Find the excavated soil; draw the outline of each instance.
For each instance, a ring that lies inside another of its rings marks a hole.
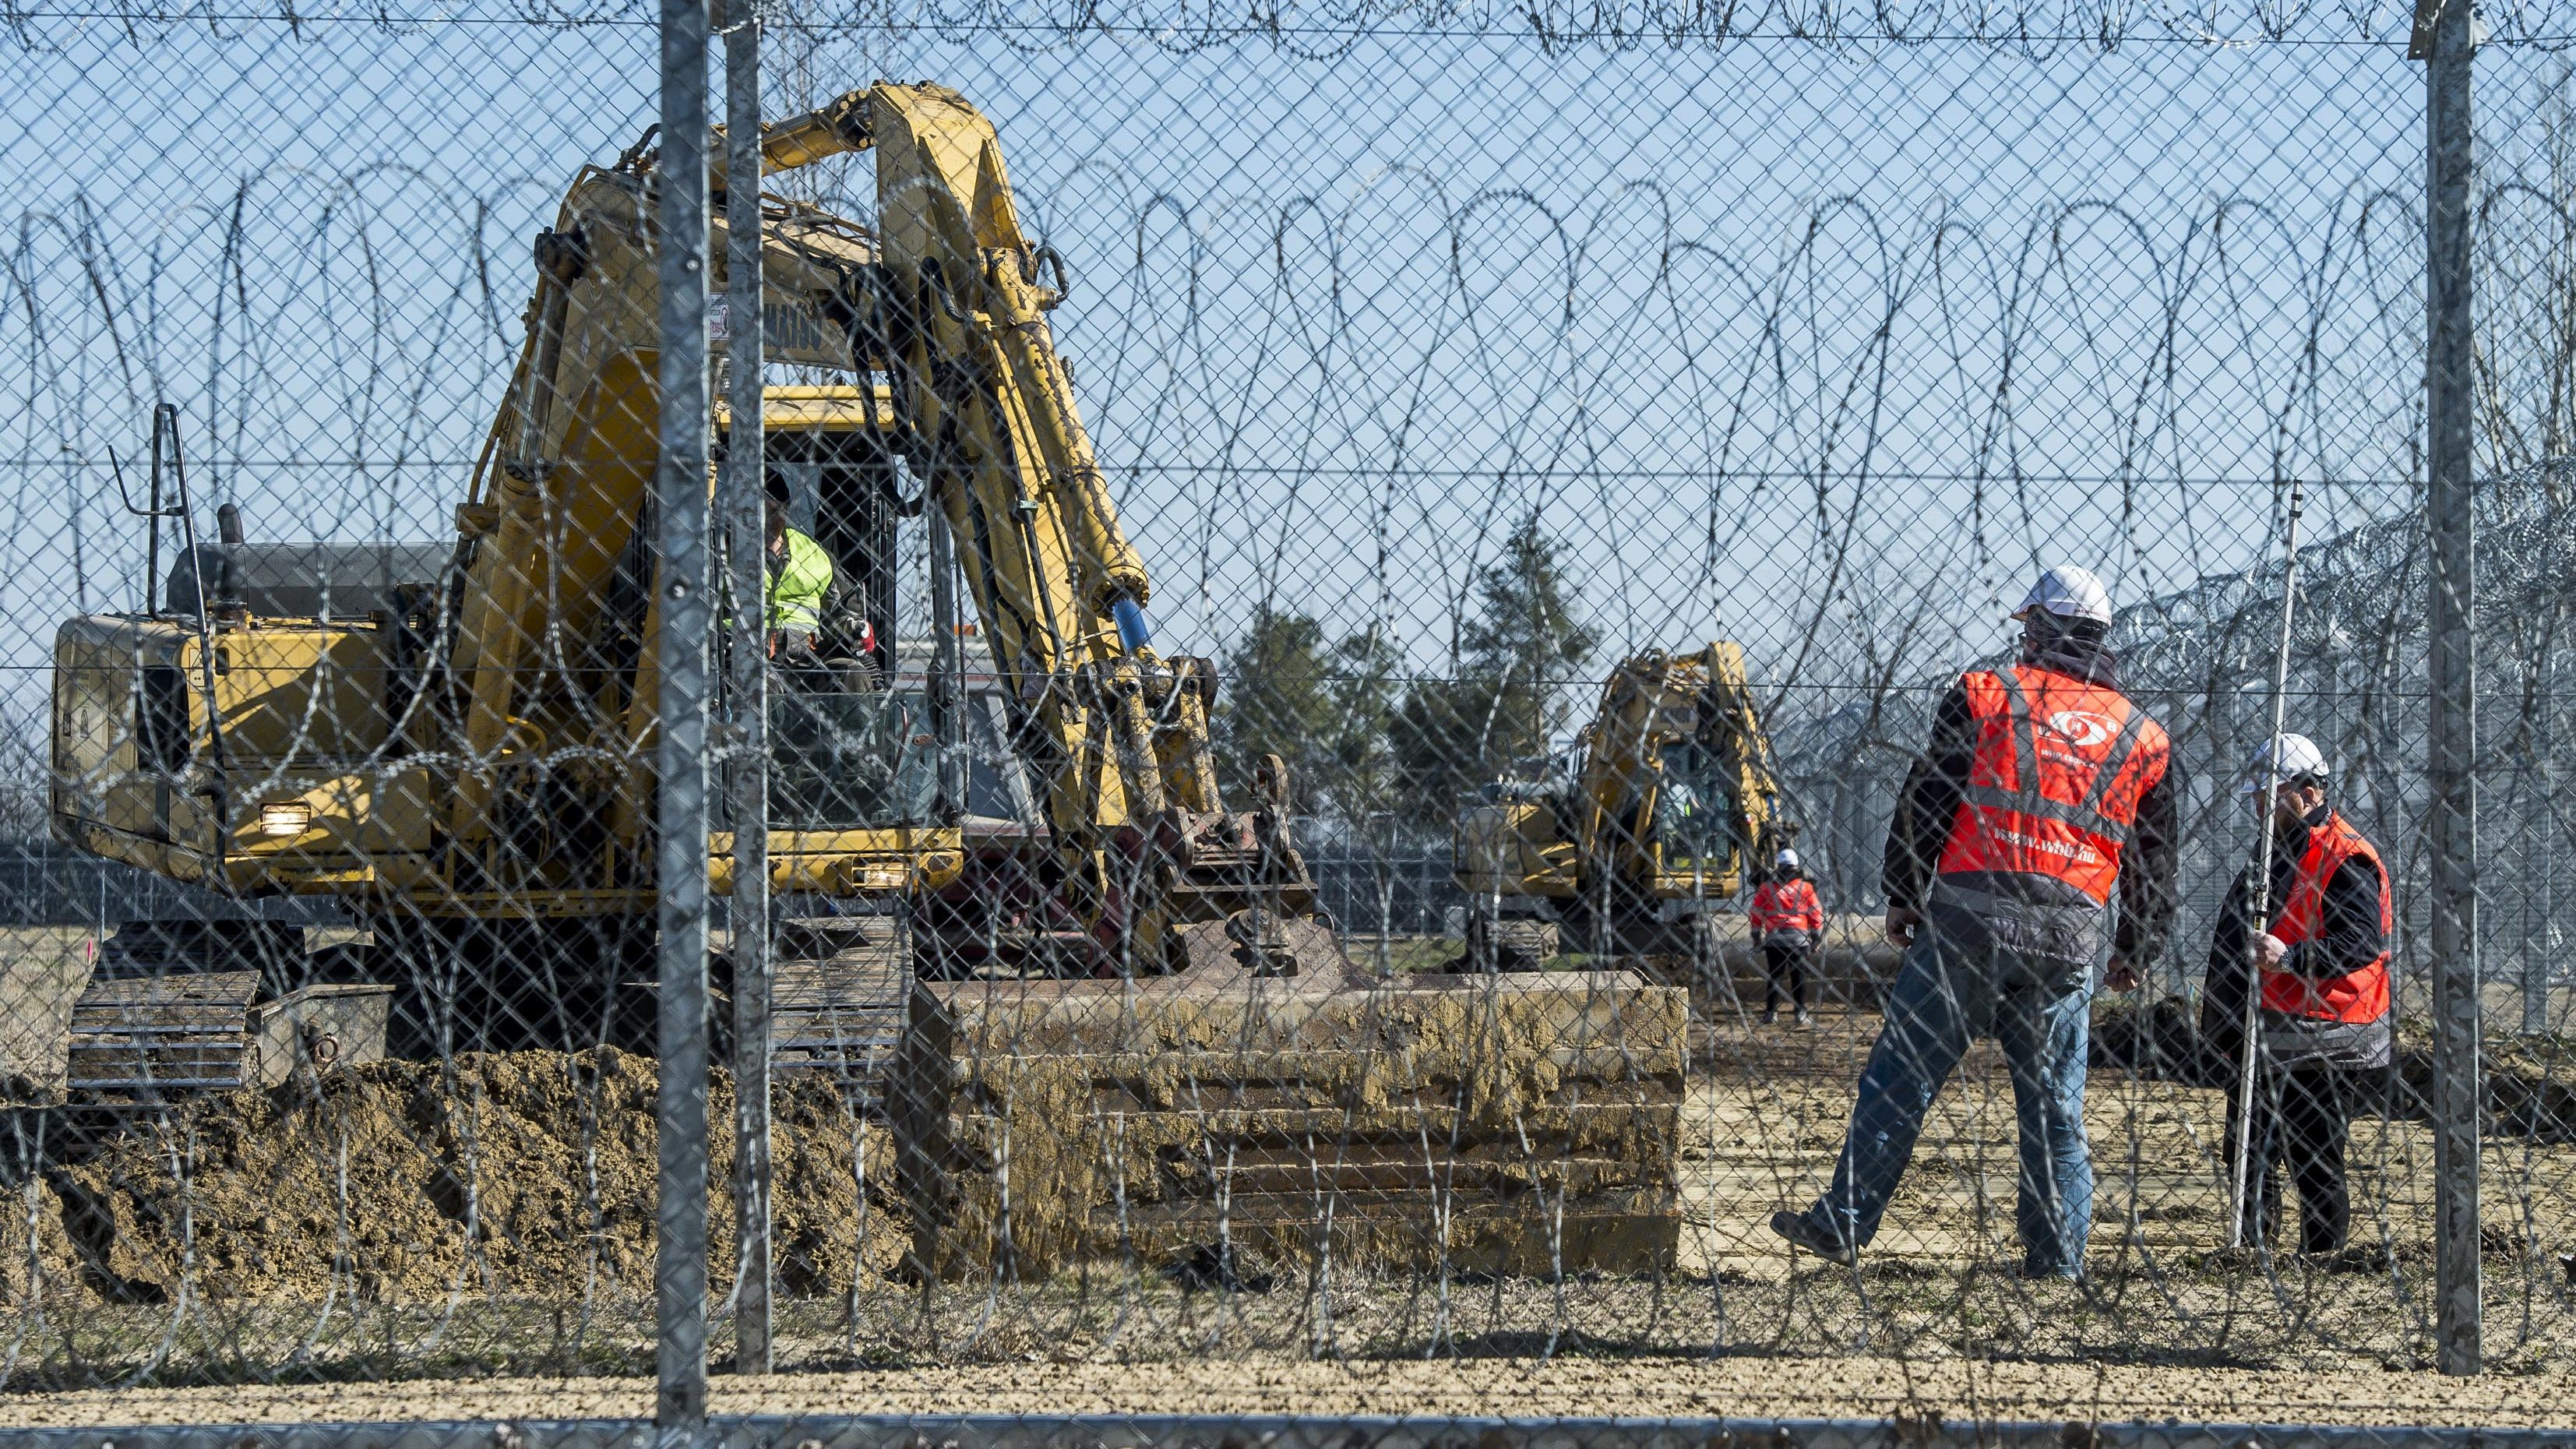
[[[132,1120],[94,1152],[71,1151],[19,1185],[22,1210],[0,1219],[0,1250],[11,1300],[62,1305],[308,1302],[340,1295],[388,1303],[435,1302],[455,1294],[586,1297],[649,1292],[652,1275],[656,1072],[651,1060],[605,1048],[585,1054],[462,1055],[451,1064],[384,1062],[332,1075],[317,1094],[298,1088],[228,1093]],[[893,1233],[861,1242],[863,1184],[886,1181],[890,1147],[828,1080],[787,1077],[775,1098],[773,1211],[786,1285],[808,1293],[855,1280],[862,1262],[882,1272],[900,1250]],[[719,1074],[711,1092],[714,1271],[731,1274],[731,1080]]]

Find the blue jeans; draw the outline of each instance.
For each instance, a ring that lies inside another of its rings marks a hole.
[[[1855,1248],[1869,1244],[1912,1155],[1930,1105],[1976,1035],[1992,1035],[2008,1064],[2018,1123],[2017,1227],[2029,1274],[2072,1276],[2082,1264],[2092,1213],[2093,1173],[2082,1114],[2089,1040],[2089,984],[2084,973],[2032,972],[2010,952],[1954,939],[1944,942],[1928,919],[1909,948],[1888,999],[1885,1022],[1860,1079],[1852,1120],[1829,1193],[1805,1213],[1812,1224]]]

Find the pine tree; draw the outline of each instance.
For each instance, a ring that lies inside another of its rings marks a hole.
[[[1391,723],[1391,750],[1415,801],[1412,819],[1445,824],[1483,783],[1506,776],[1518,761],[1545,754],[1549,741],[1569,720],[1568,686],[1596,648],[1599,637],[1581,622],[1567,596],[1556,548],[1533,511],[1512,530],[1497,561],[1479,570],[1476,586],[1478,613],[1461,627],[1459,669],[1454,679],[1421,682],[1407,692]]]
[[[1215,721],[1222,784],[1232,799],[1247,799],[1259,757],[1275,753],[1289,766],[1294,809],[1354,826],[1391,808],[1393,773],[1386,748],[1387,722],[1395,698],[1397,665],[1393,649],[1375,631],[1328,643],[1326,631],[1314,618],[1263,607],[1224,658],[1225,689]]]
[[[1326,637],[1318,621],[1304,615],[1276,611],[1265,603],[1228,651],[1223,664],[1224,686],[1214,724],[1222,785],[1230,799],[1248,800],[1259,758],[1274,753],[1288,764],[1301,789],[1330,729],[1334,711]]]

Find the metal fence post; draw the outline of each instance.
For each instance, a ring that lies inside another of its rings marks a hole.
[[[2469,0],[2421,0],[2411,52],[2427,60],[2428,188],[2427,503],[2432,565],[2429,607],[2429,754],[2437,1248],[2438,1365],[2446,1374],[2475,1374],[2481,1367],[2479,1220],[2480,1008],[2476,945],[2474,718],[2471,235],[2473,17]]]
[[[657,170],[661,315],[659,455],[655,481],[659,527],[657,821],[659,1056],[656,1301],[658,1337],[656,1417],[664,1443],[687,1442],[703,1428],[706,1406],[707,1089],[709,1066],[706,965],[708,881],[707,770],[711,611],[708,486],[707,246],[708,20],[706,0],[663,0],[661,12],[661,153]]]
[[[2555,877],[2555,842],[2559,827],[2549,773],[2550,764],[2554,761],[2555,673],[2556,648],[2552,646],[2539,662],[2541,708],[2537,711],[2538,757],[2534,803],[2525,807],[2526,818],[2537,813],[2539,844],[2538,894],[2540,898],[2538,931],[2525,930],[2526,943],[2519,973],[2521,989],[2520,1035],[2541,1035],[2548,1030],[2548,992],[2556,935]]]
[[[934,502],[924,509],[935,642],[933,672],[927,693],[939,753],[937,811],[941,824],[956,824],[970,810],[971,773],[966,712],[969,706],[964,690],[964,652],[954,543],[945,509]]]
[[[726,157],[728,424],[723,508],[731,601],[729,688],[733,697],[732,894],[731,898],[736,1119],[735,1201],[738,1251],[735,1372],[766,1373],[772,1367],[771,1328],[770,988],[767,806],[764,434],[760,113],[759,34],[755,0],[729,0],[725,34],[727,110]]]

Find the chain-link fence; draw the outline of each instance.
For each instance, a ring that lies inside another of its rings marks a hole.
[[[14,509],[0,581],[0,886],[0,1405],[28,1426],[375,1419],[445,1443],[469,1420],[658,1419],[762,1442],[1288,1443],[1330,1414],[1340,1442],[1591,1441],[2192,1440],[2260,1421],[2358,1425],[2388,1444],[2576,1416],[2576,1087],[2563,868],[2576,352],[2576,77],[2553,9],[2466,13],[2373,6],[1702,7],[512,6],[1,10],[18,210],[0,325]],[[629,1432],[531,1423],[509,1443]]]

